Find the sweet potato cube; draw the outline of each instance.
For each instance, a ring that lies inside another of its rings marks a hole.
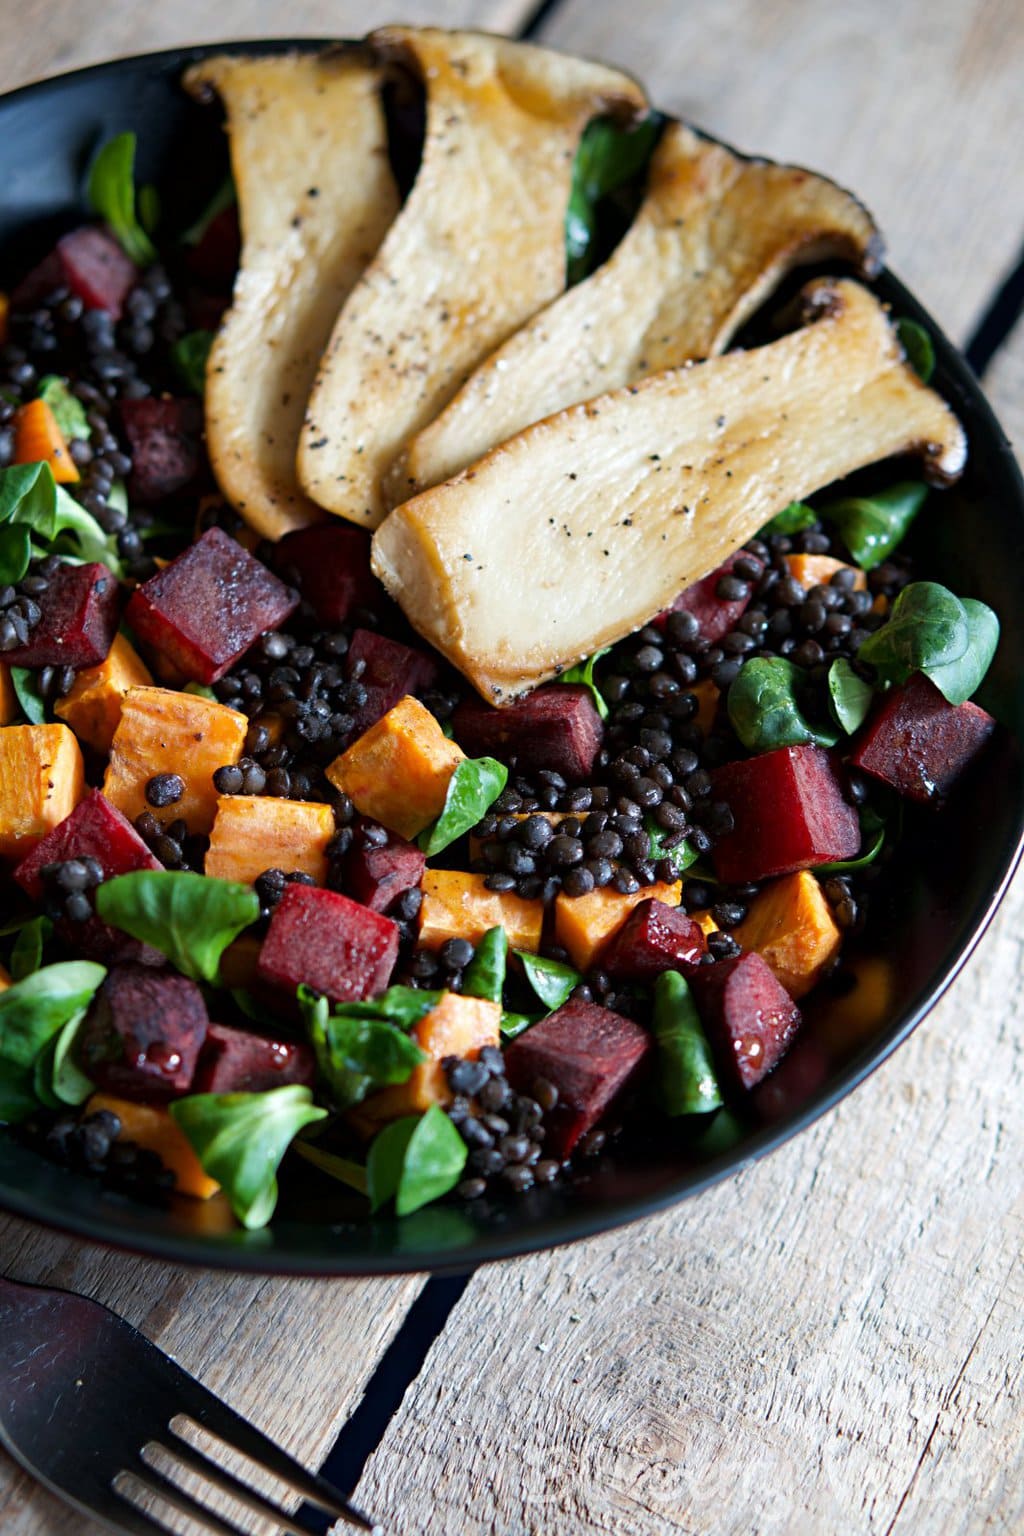
[[[132,459],[132,471],[128,488],[130,501],[149,505],[189,490],[199,476],[204,460],[202,441],[203,412],[201,402],[193,398],[161,398],[151,397],[120,401],[120,412]]]
[[[412,839],[441,814],[452,774],[464,755],[459,746],[446,738],[438,722],[418,700],[410,696],[403,698],[327,767],[326,774],[332,785],[349,796],[360,812],[407,839]]]
[[[858,739],[851,761],[859,769],[891,785],[898,793],[921,804],[946,796],[959,776],[982,749],[995,728],[995,721],[986,711],[969,701],[957,706],[951,705],[929,679],[919,672],[905,684],[888,692],[876,705]]]
[[[486,888],[483,876],[457,871],[428,869],[422,879],[423,898],[420,913],[419,943],[424,948],[437,949],[451,938],[462,937],[475,945],[491,927],[500,926],[505,929],[510,947],[536,953],[540,945],[544,912],[543,901],[528,900],[511,893],[492,892]]]
[[[298,596],[235,540],[215,526],[134,592],[125,615],[140,641],[152,648],[177,673],[206,685],[216,681],[248,650],[261,633],[282,624],[298,605]]]
[[[272,557],[275,570],[291,585],[295,585],[312,607],[319,623],[331,627],[344,623],[354,608],[371,608],[384,600],[384,591],[370,569],[370,535],[366,530],[333,520],[286,534],[274,547]]]
[[[250,884],[267,868],[306,873],[322,886],[327,876],[327,846],[335,832],[334,816],[328,805],[257,796],[219,796],[205,866],[206,875]]]
[[[352,1123],[365,1134],[371,1134],[383,1123],[407,1115],[424,1112],[434,1104],[447,1105],[453,1100],[441,1062],[447,1057],[476,1058],[485,1046],[499,1047],[501,1006],[495,1002],[445,992],[437,1005],[409,1032],[429,1059],[416,1066],[407,1082],[385,1088],[370,1096],[351,1114]]]
[[[601,968],[614,979],[637,980],[652,979],[667,969],[677,969],[687,973],[700,962],[707,949],[705,937],[701,926],[678,907],[672,907],[654,898],[637,903],[622,926],[603,950]]]
[[[733,931],[733,937],[742,949],[756,952],[763,957],[776,977],[792,998],[798,999],[810,991],[839,950],[841,934],[816,878],[807,870],[773,880],[751,902],[746,919]]]
[[[367,695],[364,704],[353,711],[354,731],[361,734],[394,707],[403,697],[421,692],[435,684],[438,675],[436,663],[431,656],[373,631],[357,629],[353,633],[347,656],[347,668],[350,679],[357,680]]]
[[[150,672],[125,636],[119,633],[114,638],[107,656],[99,665],[79,671],[69,692],[57,701],[54,712],[72,728],[79,740],[103,755],[108,754],[120,718],[123,698],[129,688],[150,685],[153,681]]]
[[[121,717],[113,738],[103,789],[106,797],[132,821],[142,812],[152,809],[144,799],[147,780],[161,773],[175,773],[185,781],[183,797],[161,813],[164,822],[183,817],[193,833],[208,833],[213,824],[219,798],[211,777],[219,766],[235,763],[241,755],[249,722],[243,714],[197,695],[155,687],[130,688],[123,698]]]
[[[157,1154],[166,1168],[175,1175],[175,1192],[203,1200],[208,1199],[219,1191],[220,1185],[206,1174],[187,1138],[165,1108],[131,1101],[106,1092],[97,1092],[90,1096],[83,1109],[83,1117],[105,1110],[116,1115],[121,1125],[118,1140],[129,1141],[146,1150]]]
[[[731,555],[721,566],[680,593],[669,609],[654,622],[662,624],[666,621],[668,612],[685,611],[693,615],[699,623],[702,636],[710,642],[715,643],[734,627],[748,605],[753,594],[753,584],[748,582],[746,595],[734,598],[725,598],[718,595],[718,584],[723,578],[731,575],[735,564],[741,558],[753,560],[753,557],[740,550]]]
[[[840,571],[852,571],[855,575],[851,586],[855,590],[867,590],[867,575],[860,568],[826,555],[793,554],[785,557],[785,562],[793,579],[799,583],[806,591],[815,586],[830,586],[833,576]]]
[[[366,845],[357,838],[344,863],[344,884],[347,893],[373,911],[383,912],[404,892],[419,886],[426,868],[426,860],[419,848],[403,839],[391,837],[385,845]]]
[[[659,882],[639,889],[631,894],[622,894],[608,887],[599,888],[584,896],[572,897],[560,892],[555,901],[555,941],[567,951],[574,966],[583,971],[590,969],[600,958],[607,944],[623,926],[633,910],[643,901],[653,899],[669,907],[678,907],[681,900],[682,882],[670,884]]]
[[[340,1003],[372,997],[386,988],[398,954],[399,930],[394,922],[333,891],[293,884],[288,887],[274,912],[260,952],[259,971],[263,980],[291,993],[302,983]]]
[[[757,881],[823,863],[854,858],[860,850],[860,829],[856,811],[845,801],[829,755],[818,746],[804,745],[775,749],[752,758],[725,764],[712,773],[714,798],[728,803],[734,819],[734,829],[716,841],[713,858],[717,875],[729,884]]]
[[[315,1059],[311,1047],[304,1042],[283,1040],[216,1023],[209,1024],[191,1089],[196,1093],[263,1092],[282,1086],[296,1084],[312,1088],[315,1078]]]
[[[106,565],[95,562],[82,565],[59,564],[50,578],[46,589],[37,600],[41,610],[40,619],[30,632],[27,643],[5,652],[7,664],[21,667],[68,666],[79,668],[95,666],[103,660],[110,650],[117,627],[121,599],[118,582]]]
[[[84,767],[78,742],[69,728],[62,724],[11,725],[0,728],[0,856],[19,859],[24,857],[36,843],[68,816],[85,793]]]
[[[492,755],[506,762],[513,757],[519,770],[526,773],[546,769],[558,772],[570,782],[581,782],[589,777],[603,737],[603,726],[589,689],[581,685],[558,684],[542,687],[504,708],[497,709],[475,702],[462,703],[452,719],[456,738],[472,756]]]
[[[81,1069],[101,1089],[134,1100],[160,1102],[188,1093],[207,1030],[208,1018],[202,992],[196,982],[172,972],[134,964],[111,968],[91,1003],[76,1044]]]
[[[548,1080],[558,1091],[557,1105],[545,1115],[546,1138],[545,1154],[562,1159],[569,1157],[580,1138],[590,1130],[640,1072],[652,1047],[651,1035],[635,1021],[594,1004],[572,1000],[516,1038],[504,1053],[508,1080],[518,1092],[530,1094],[538,1077]]]
[[[783,1056],[801,1023],[800,1011],[761,955],[749,951],[734,959],[700,967],[691,978],[702,1023],[706,1030],[721,1073],[740,1087],[748,1090],[763,1079]]]
[[[0,727],[4,726],[17,719],[20,712],[18,700],[14,689],[9,666],[5,663],[0,662]]]

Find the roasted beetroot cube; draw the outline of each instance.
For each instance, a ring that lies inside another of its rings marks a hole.
[[[627,980],[652,979],[667,969],[680,969],[686,972],[698,965],[706,950],[706,941],[702,928],[681,909],[670,907],[654,898],[639,903],[602,954],[601,967],[612,978]]]
[[[929,679],[918,672],[903,686],[891,690],[877,703],[860,736],[851,760],[855,767],[891,785],[899,794],[921,803],[947,795],[956,780],[983,747],[995,728],[995,719],[973,702],[952,706]]]
[[[290,884],[275,911],[260,951],[259,970],[263,979],[292,993],[303,983],[338,1002],[355,1001],[375,995],[386,987],[398,955],[399,931],[396,923],[333,891]]]
[[[4,662],[20,667],[69,666],[78,669],[97,665],[107,657],[117,629],[120,604],[119,583],[106,565],[95,562],[83,565],[59,564],[50,578],[46,590],[35,599],[41,610],[41,618],[31,630],[26,644],[4,653]]]
[[[96,995],[86,1017],[78,1045],[79,1060],[85,1074],[101,1089],[130,1099],[159,1102],[188,1093],[209,1023],[202,992],[196,983],[169,970],[156,970],[135,964],[112,968]]]
[[[182,675],[208,685],[220,678],[263,632],[282,624],[298,604],[298,596],[225,532],[214,527],[135,591],[126,610],[126,619],[140,640],[154,649]]]
[[[128,489],[132,502],[151,504],[185,491],[196,481],[204,461],[202,442],[202,403],[193,397],[177,398],[146,397],[141,399],[121,400],[119,409],[132,460],[132,469]]]
[[[349,648],[347,662],[349,675],[366,690],[366,702],[353,711],[355,736],[361,734],[395,706],[402,697],[430,688],[437,680],[437,667],[432,658],[424,653],[372,631],[355,629]]]
[[[86,308],[106,310],[115,321],[121,317],[125,300],[138,279],[138,270],[111,235],[96,226],[84,226],[63,237],[52,252],[16,287],[11,297],[12,309],[21,310],[33,308],[59,287],[66,286],[82,301]]]
[[[315,1059],[311,1048],[304,1043],[272,1038],[210,1022],[192,1085],[192,1092],[199,1093],[264,1092],[280,1086],[296,1084],[312,1088],[315,1075]]]
[[[656,625],[663,626],[670,612],[684,610],[697,619],[703,637],[713,644],[734,627],[750,602],[753,591],[753,583],[733,576],[733,568],[738,560],[743,559],[758,565],[760,574],[761,561],[741,550],[732,555],[717,569],[679,594],[669,609],[655,620]],[[730,578],[746,589],[743,595],[732,597],[719,595],[718,588],[723,578]]]
[[[384,844],[372,845],[364,842],[357,832],[354,844],[345,861],[344,882],[347,891],[356,901],[376,912],[384,912],[398,896],[420,884],[426,865],[426,857],[414,844],[392,834]]]
[[[561,1159],[568,1157],[581,1137],[592,1128],[642,1068],[652,1044],[650,1035],[636,1022],[592,1003],[570,1001],[514,1040],[504,1054],[508,1080],[518,1092],[530,1094],[537,1078],[545,1079],[558,1090],[557,1104],[545,1117],[546,1134],[545,1154]]]
[[[818,746],[805,745],[778,749],[721,767],[712,774],[714,799],[728,803],[734,820],[734,830],[716,841],[713,857],[717,875],[729,884],[757,881],[824,863],[856,857],[860,848],[860,828],[855,810],[845,802],[829,755]]]
[[[240,260],[241,239],[237,204],[223,209],[210,220],[197,244],[186,248],[186,264],[191,274],[208,289],[218,293],[230,293]]]
[[[335,626],[345,622],[353,608],[371,608],[382,600],[383,590],[370,569],[370,538],[365,530],[335,520],[289,533],[274,546],[273,561],[275,569],[289,582],[296,585],[313,608],[318,621],[325,626]]]
[[[581,685],[557,684],[540,688],[526,697],[500,710],[473,702],[460,705],[452,719],[456,739],[466,752],[473,756],[491,755],[504,760],[514,757],[518,768],[527,773],[544,769],[555,771],[571,782],[580,782],[589,776],[602,741],[603,728],[589,689]]]
[[[736,958],[701,967],[690,977],[700,1015],[722,1074],[744,1089],[750,1089],[768,1074],[784,1054],[801,1023],[800,1011],[759,953],[747,952]]]

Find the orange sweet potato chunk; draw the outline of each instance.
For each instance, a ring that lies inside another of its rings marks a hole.
[[[710,732],[716,716],[721,692],[711,679],[707,678],[695,683],[689,690],[698,700],[698,711],[694,721],[706,736]]]
[[[151,777],[164,773],[177,773],[185,782],[184,796],[157,816],[166,823],[182,817],[193,833],[208,833],[213,824],[219,798],[211,777],[219,766],[236,763],[242,752],[249,721],[243,714],[200,696],[156,687],[134,687],[124,695],[120,720],[115,732],[103,788],[104,795],[131,820],[150,807],[145,799],[145,785]]]
[[[14,689],[9,666],[4,663],[0,662],[0,727],[4,726],[17,719],[20,711],[18,701]]]
[[[793,578],[806,590],[818,585],[825,586],[829,585],[834,574],[842,570],[852,570],[855,574],[853,585],[854,590],[864,590],[867,586],[867,577],[865,572],[854,566],[830,556],[805,554],[793,554],[785,557],[786,563]]]
[[[409,1033],[429,1058],[416,1067],[407,1082],[382,1089],[365,1100],[351,1116],[353,1124],[365,1134],[370,1134],[383,1123],[410,1114],[423,1113],[434,1104],[447,1105],[452,1098],[441,1063],[448,1055],[474,1059],[485,1046],[500,1046],[501,1005],[495,1002],[445,992],[440,1001]]]
[[[0,728],[0,856],[21,859],[43,836],[67,817],[85,794],[84,768],[80,748],[72,731],[64,724],[41,724],[37,725],[11,725]]]
[[[782,985],[797,1000],[811,990],[840,947],[841,934],[815,876],[806,870],[773,880],[755,897],[742,924],[733,930],[733,936],[743,949],[755,951],[761,955]]]
[[[97,666],[78,671],[72,689],[55,704],[55,713],[72,728],[79,740],[104,755],[108,754],[121,714],[123,698],[129,688],[150,685],[153,677],[126,637],[119,633],[115,637],[107,658]]]
[[[406,839],[412,839],[439,816],[443,808],[450,779],[464,754],[455,742],[447,739],[434,717],[414,696],[406,696],[330,764],[325,773],[332,784],[350,797],[359,811]]]
[[[678,881],[670,885],[662,882],[640,887],[635,893],[626,895],[607,887],[597,889],[587,895],[576,897],[559,894],[555,902],[555,941],[567,951],[574,966],[583,972],[593,966],[606,944],[622,926],[635,906],[646,899],[655,899],[676,908],[681,902],[682,883]]]
[[[204,873],[216,877],[250,884],[267,868],[306,873],[322,886],[327,878],[327,846],[335,832],[334,816],[328,805],[257,796],[219,796]]]
[[[220,1185],[206,1174],[186,1137],[165,1108],[133,1102],[102,1092],[95,1092],[87,1101],[83,1112],[86,1116],[104,1110],[114,1113],[122,1123],[119,1138],[156,1153],[168,1169],[175,1174],[175,1191],[205,1201],[218,1192]]]
[[[419,944],[435,950],[451,938],[460,937],[476,944],[491,927],[501,926],[505,929],[510,947],[535,953],[539,949],[544,912],[543,901],[527,900],[511,893],[497,893],[486,889],[483,876],[466,872],[428,869],[423,876],[420,915]]]

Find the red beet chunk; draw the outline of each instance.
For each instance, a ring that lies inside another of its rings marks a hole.
[[[570,782],[579,782],[589,777],[602,741],[603,727],[588,687],[558,684],[539,688],[526,697],[500,710],[476,703],[463,703],[452,717],[456,740],[472,756],[491,755],[506,760],[514,755],[518,769],[528,772],[544,769],[556,771]]]
[[[198,243],[186,249],[186,264],[190,273],[207,288],[216,293],[230,293],[238,267],[240,257],[241,239],[237,204],[223,209],[211,219]]]
[[[749,951],[738,958],[700,967],[691,977],[699,1011],[720,1070],[745,1090],[761,1081],[784,1055],[801,1022],[801,1012],[760,955]]]
[[[264,1092],[282,1086],[296,1084],[312,1088],[315,1076],[315,1059],[311,1048],[304,1043],[279,1040],[211,1022],[208,1029],[192,1084],[192,1092],[199,1093]]]
[[[198,477],[204,461],[202,442],[202,403],[194,398],[147,398],[120,401],[120,413],[133,464],[128,488],[131,501],[148,504],[158,502],[187,490]]]
[[[209,1022],[201,990],[193,981],[169,971],[128,964],[109,971],[86,1016],[77,1051],[83,1071],[100,1089],[131,1099],[158,1102],[188,1093]]]
[[[119,583],[106,565],[95,562],[83,565],[60,564],[49,579],[48,587],[37,599],[42,615],[30,632],[27,644],[4,653],[4,662],[20,667],[69,666],[77,669],[98,665],[107,656],[117,629],[120,604]]]
[[[504,1053],[508,1080],[518,1092],[529,1094],[537,1078],[547,1079],[558,1091],[558,1103],[545,1116],[546,1133],[545,1154],[563,1159],[569,1156],[579,1139],[591,1129],[639,1072],[652,1045],[649,1034],[633,1020],[591,1003],[571,1001],[516,1038]]]
[[[612,978],[627,980],[641,980],[654,978],[666,969],[680,969],[687,973],[700,963],[701,956],[706,953],[706,941],[702,928],[681,909],[670,907],[654,898],[639,903],[601,956],[601,967]]]
[[[46,835],[14,870],[14,878],[33,901],[40,902],[45,890],[40,871],[47,865],[85,856],[94,857],[101,865],[106,879],[137,870],[158,870],[162,867],[125,816],[97,790],[93,790],[75,808],[68,817]]]
[[[182,675],[208,685],[217,680],[244,654],[260,634],[281,624],[298,605],[298,596],[241,546],[219,528],[211,528],[182,554],[138,588],[128,604],[125,617],[141,641],[152,647]]]
[[[753,584],[748,582],[746,595],[736,598],[722,598],[717,593],[718,584],[724,577],[731,576],[736,561],[742,558],[754,561],[754,557],[741,550],[732,555],[717,569],[679,594],[669,609],[653,622],[663,627],[669,612],[685,610],[698,620],[703,637],[713,644],[732,629],[749,604],[753,591]]]
[[[275,569],[289,582],[298,586],[303,596],[311,605],[319,622],[327,627],[345,623],[353,607],[372,607],[380,602],[384,591],[370,570],[370,537],[364,530],[335,520],[289,533],[274,546],[273,561]]]
[[[348,672],[350,677],[357,679],[367,694],[366,702],[354,711],[354,735],[360,735],[390,710],[402,698],[429,688],[437,681],[437,667],[432,658],[422,652],[368,630],[355,629],[348,651]]]
[[[404,892],[419,886],[426,866],[426,858],[414,844],[392,834],[383,845],[364,844],[357,831],[354,845],[346,858],[344,869],[344,882],[346,890],[351,897],[374,912],[383,912]]]
[[[340,1003],[371,997],[386,988],[397,958],[399,942],[398,924],[339,894],[320,888],[290,885],[275,910],[260,952],[259,971],[263,979],[292,993],[302,982]]]
[[[952,706],[929,679],[918,672],[904,685],[885,694],[873,711],[860,736],[851,761],[859,769],[891,785],[900,794],[918,802],[929,802],[948,794],[957,779],[983,747],[995,728],[995,719],[973,702]]]
[[[728,883],[743,883],[785,874],[822,863],[856,857],[860,848],[860,828],[855,810],[845,802],[828,753],[815,745],[779,748],[752,758],[724,765],[712,773],[714,799],[727,802],[734,819],[734,831],[718,839],[713,855],[717,875]]]
[[[137,281],[138,270],[110,234],[96,226],[84,226],[63,237],[45,259],[26,276],[13,292],[11,302],[15,310],[31,309],[59,287],[66,286],[90,309],[105,309],[115,321],[121,317],[125,300]]]

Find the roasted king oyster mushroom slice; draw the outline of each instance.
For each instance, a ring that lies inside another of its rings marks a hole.
[[[480,360],[565,287],[565,217],[575,153],[582,130],[593,116],[611,111],[635,116],[647,107],[642,89],[618,71],[494,36],[395,27],[372,33],[367,44],[381,56],[395,56],[418,71],[427,89],[427,119],[422,161],[412,190],[375,259],[350,296],[338,319],[309,400],[298,456],[298,476],[309,496],[330,511],[371,528],[386,515],[381,479],[409,437],[436,416]]]
[[[811,283],[803,296],[807,326],[768,345],[666,372],[557,413],[499,446],[458,476],[393,510],[373,539],[373,568],[416,628],[496,704],[506,703],[596,650],[623,638],[670,604],[681,589],[704,576],[783,508],[869,463],[908,451],[920,453],[930,479],[949,482],[961,472],[966,456],[965,434],[950,409],[912,370],[878,299],[851,279]]]
[[[213,57],[191,68],[185,82],[197,94],[215,90],[224,101],[243,237],[242,255],[231,307],[222,324],[209,359],[205,396],[207,441],[215,474],[225,496],[253,527],[272,538],[323,516],[298,487],[295,458],[304,409],[318,364],[342,304],[377,249],[398,208],[398,195],[389,166],[379,64],[357,53],[332,50],[325,53]]]
[[[414,438],[403,456],[404,496],[448,478],[496,444],[560,409],[684,362],[719,354],[780,279],[797,264],[841,256],[872,277],[881,265],[882,243],[871,217],[856,199],[827,179],[798,168],[742,157],[675,121],[667,127],[652,158],[646,195],[637,217],[609,260],[587,279],[538,314],[479,367],[439,417]]]

